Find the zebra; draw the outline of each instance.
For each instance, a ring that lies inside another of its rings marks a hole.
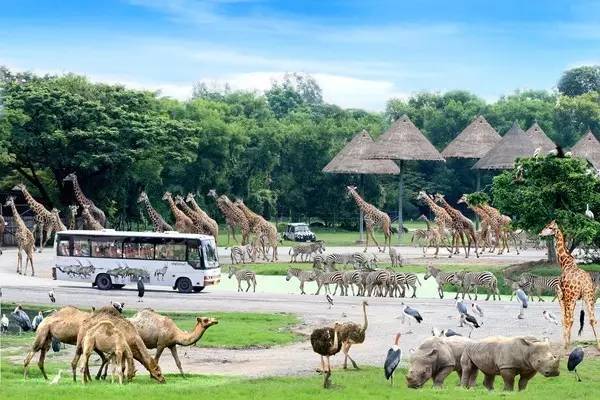
[[[325,250],[324,243],[321,239],[312,243],[302,244],[292,247],[287,254],[291,254],[291,262],[297,262],[297,256],[300,255],[300,262],[304,261],[308,261],[312,255],[317,253],[322,254]],[[304,258],[306,255],[306,260]]]
[[[315,295],[319,294],[322,287],[325,286],[325,292],[328,293],[330,292],[329,287],[330,284],[336,284],[335,290],[333,294],[337,293],[338,286],[341,291],[341,295],[344,295],[344,289],[345,289],[343,277],[343,273],[338,271],[332,272],[317,272],[315,278],[317,285],[317,291]]]
[[[470,300],[471,298],[470,294],[466,292],[468,291],[471,287],[475,287],[475,301],[478,297],[478,287],[483,287],[489,290],[488,294],[485,300],[487,301],[493,294],[493,299],[496,300],[496,294],[500,301],[500,297],[498,289],[497,279],[494,274],[488,271],[478,272],[469,272],[463,271],[455,273],[454,284],[459,283],[462,287],[462,297],[464,300],[465,292],[468,296]]]
[[[241,285],[241,281],[246,281],[247,285],[246,293],[248,291],[252,284],[253,288],[253,292],[255,292],[256,286],[256,276],[254,272],[249,270],[236,268],[230,265],[229,270],[228,278],[231,279],[231,277],[235,275],[238,283],[238,292],[243,291]]]
[[[349,286],[352,290],[353,296],[355,296],[354,285],[356,285],[358,293],[360,294],[362,287],[362,277],[360,271],[348,271],[343,273],[343,277],[344,283],[346,287],[346,295],[348,295],[347,291]]]
[[[455,279],[456,281],[456,274],[453,272],[444,272],[439,269],[434,267],[431,265],[427,265],[426,272],[424,276],[424,280],[426,280],[430,277],[434,278],[439,288],[437,288],[440,299],[443,299],[444,295],[443,286],[446,284],[452,284],[456,286]],[[458,298],[460,290],[457,289],[455,300]]]
[[[387,295],[389,288],[391,272],[387,270],[376,270],[369,273],[366,278],[366,290],[368,291],[367,295],[370,296],[373,294],[373,290],[376,285],[378,291],[378,295],[384,297]]]
[[[544,290],[548,290],[554,293],[554,297],[552,301],[556,300],[557,287],[559,286],[560,276],[537,276],[530,273],[522,273],[519,278],[518,285],[527,293],[536,293],[539,301],[544,301],[541,297],[541,295]]]
[[[306,294],[304,290],[304,282],[310,282],[314,281],[316,277],[316,273],[313,271],[305,271],[298,268],[289,268],[286,277],[286,281],[290,281],[291,277],[296,277],[300,282],[300,286],[301,294]]]
[[[246,263],[246,254],[253,262],[253,249],[251,245],[243,245],[241,246],[235,246],[231,247],[230,251],[230,255],[232,264]]]

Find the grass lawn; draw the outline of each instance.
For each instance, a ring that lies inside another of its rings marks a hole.
[[[308,376],[254,379],[229,377],[190,375],[185,379],[175,375],[166,375],[167,384],[158,385],[145,376],[137,376],[133,382],[121,387],[105,382],[94,382],[86,387],[81,383],[73,383],[68,373],[58,385],[50,386],[43,380],[37,368],[31,368],[29,381],[22,380],[22,367],[3,362],[0,366],[2,381],[0,387],[1,397],[6,400],[40,399],[49,400],[82,399],[114,400],[125,398],[158,399],[162,400],[177,399],[203,398],[215,400],[280,399],[338,399],[342,400],[387,399],[446,399],[450,400],[465,399],[514,399],[543,400],[559,398],[566,399],[594,399],[600,392],[600,361],[596,359],[586,359],[578,370],[583,379],[581,383],[576,382],[575,377],[566,371],[566,359],[561,362],[561,375],[553,378],[544,378],[538,374],[532,379],[525,392],[509,394],[502,392],[502,378],[496,377],[496,391],[489,393],[481,387],[482,375],[478,376],[478,388],[468,391],[457,386],[457,376],[454,372],[447,378],[444,389],[433,390],[429,381],[426,388],[416,390],[407,388],[404,379],[405,370],[397,370],[395,387],[391,387],[384,378],[382,368],[367,368],[359,371],[334,369],[332,376],[333,388],[326,390],[321,388],[322,378],[314,373]],[[61,367],[68,372],[67,364]],[[52,370],[62,366],[53,365]]]
[[[197,344],[200,347],[215,347],[236,349],[241,348],[258,348],[289,344],[299,340],[302,336],[292,331],[293,327],[300,322],[295,315],[280,313],[219,312],[202,311],[196,314],[188,313],[177,313],[161,312],[161,314],[171,317],[181,329],[190,330],[195,326],[197,316],[208,316],[217,318],[219,323],[209,328]],[[10,334],[0,336],[0,348],[24,345],[29,346],[32,342],[35,335],[33,332],[27,332],[22,335]],[[31,318],[40,310],[47,310],[47,307],[22,305]],[[15,304],[3,304],[3,313],[8,314],[15,308]],[[124,316],[129,317],[135,313],[126,311]]]

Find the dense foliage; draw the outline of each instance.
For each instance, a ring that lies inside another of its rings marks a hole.
[[[201,84],[196,86],[192,99],[184,102],[162,97],[158,93],[130,90],[121,86],[93,83],[80,75],[42,76],[0,69],[0,188],[6,193],[15,182],[24,181],[39,199],[49,206],[64,208],[73,202],[70,186],[65,186],[61,179],[71,172],[77,172],[85,192],[107,211],[112,222],[140,219],[140,212],[135,202],[139,191],[146,189],[159,211],[166,212],[166,205],[159,199],[163,191],[196,192],[200,203],[215,214],[214,202],[204,195],[211,189],[244,199],[253,208],[269,217],[281,216],[295,218],[317,217],[327,223],[355,224],[355,207],[345,194],[344,185],[360,183],[360,177],[324,174],[320,171],[355,133],[366,128],[375,137],[384,131],[394,117],[406,113],[440,151],[477,115],[482,113],[502,135],[515,119],[525,128],[537,120],[551,138],[564,146],[571,146],[589,128],[600,133],[600,93],[592,91],[574,97],[543,91],[516,92],[490,104],[469,92],[419,93],[406,100],[391,99],[384,113],[342,108],[324,102],[320,87],[310,76],[292,73],[263,93],[213,89]],[[408,162],[405,177],[405,212],[408,218],[418,216],[426,208],[414,199],[420,189],[445,193],[450,203],[475,189],[473,160],[448,160],[448,162]],[[365,176],[360,190],[369,201],[389,212],[395,210],[397,202],[396,178]],[[484,190],[489,190],[491,176],[483,176]]]

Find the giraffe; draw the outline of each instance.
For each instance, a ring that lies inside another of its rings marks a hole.
[[[442,207],[436,204],[429,196],[425,191],[420,191],[417,196],[417,200],[423,200],[428,206],[435,215],[434,219],[434,223],[437,225],[437,229],[441,238],[442,238],[441,242],[446,243],[445,239],[446,237],[446,229],[449,229],[452,224],[452,219],[446,210]],[[439,242],[436,246],[436,251],[434,255],[436,259],[439,252]]]
[[[11,195],[7,200],[5,205],[11,207],[14,222],[16,227],[15,232],[15,237],[17,245],[17,273],[25,275],[27,270],[28,262],[31,266],[32,271],[31,276],[34,276],[33,253],[34,253],[35,243],[33,233],[28,229],[17,210],[14,201],[14,199]],[[24,272],[22,270],[23,263],[21,250],[25,251],[26,257]]]
[[[481,233],[480,240],[484,242],[481,248],[480,246],[480,251],[483,253],[486,247],[489,247],[491,253],[494,251],[496,246],[492,247],[490,235],[489,231],[493,229],[496,233],[496,227],[492,217],[487,210],[483,208],[481,204],[477,205],[471,203],[468,199],[467,195],[463,194],[457,202],[457,204],[465,203],[470,209],[474,211],[476,215],[480,218],[481,222],[480,235]]]
[[[247,244],[250,232],[250,225],[248,220],[241,209],[235,206],[233,202],[225,195],[217,196],[216,190],[212,189],[208,192],[208,196],[215,198],[218,207],[225,217],[226,222],[228,229],[228,237],[227,246],[229,246],[230,240],[230,236],[233,236],[234,242],[239,243],[235,235],[235,228],[239,226],[242,233],[242,245]]]
[[[51,212],[54,218],[53,230],[56,232],[62,231],[66,231],[67,229],[63,222],[62,221],[59,214],[60,212],[58,209],[54,208],[51,211]]]
[[[255,213],[247,207],[241,199],[237,199],[234,204],[242,211],[248,220],[252,231],[255,235],[253,247],[254,247],[254,258],[256,258],[256,252],[260,244],[262,248],[263,256],[266,260],[268,252],[265,247],[266,242],[272,248],[273,254],[271,261],[273,262],[278,259],[277,249],[278,245],[278,236],[276,227],[261,216]]]
[[[363,251],[366,253],[369,242],[369,235],[378,248],[379,252],[385,252],[386,245],[391,247],[391,221],[389,216],[385,213],[381,211],[371,204],[367,202],[358,194],[355,186],[347,186],[346,188],[348,193],[355,201],[357,205],[364,215],[363,219],[366,226],[367,231],[365,247]],[[382,250],[380,247],[374,236],[374,226],[381,226],[384,234],[384,245]]]
[[[149,216],[151,220],[155,231],[157,232],[172,231],[174,230],[154,208],[151,204],[148,197],[146,192],[142,191],[137,201],[139,203],[143,203]]]
[[[170,192],[165,192],[162,199],[167,201],[168,204],[175,219],[175,228],[178,232],[183,233],[194,233],[195,229],[193,221],[182,211],[177,207],[174,201]]]
[[[86,197],[81,188],[78,182],[77,177],[75,173],[72,173],[63,179],[63,182],[72,182],[75,198],[77,202],[80,206],[89,205],[89,211],[97,222],[101,224],[103,227],[106,226],[106,217],[103,211],[95,205],[93,201]]]
[[[451,225],[453,233],[452,246],[458,248],[459,245],[458,240],[462,241],[463,248],[465,252],[465,258],[469,258],[471,243],[474,243],[476,257],[479,258],[477,240],[473,223],[459,211],[449,205],[442,194],[436,192],[435,201],[440,203],[452,219],[452,225]],[[465,245],[464,237],[465,235],[467,239],[468,249]],[[448,256],[451,257],[452,253]]]
[[[76,230],[77,228],[77,214],[79,206],[75,205],[70,205],[69,208],[69,230]]]
[[[194,226],[194,233],[203,234],[207,234],[208,231],[204,225],[202,220],[200,216],[190,207],[186,203],[181,195],[175,195],[175,203],[184,213],[184,214],[190,218]]]
[[[39,231],[39,252],[41,253],[43,249],[52,235],[55,224],[55,219],[52,213],[46,209],[43,205],[35,200],[23,183],[21,183],[14,186],[11,190],[20,191],[23,195],[25,200],[34,214],[34,224],[32,230],[34,237],[34,245],[35,243],[35,232]]]
[[[94,217],[91,213],[88,205],[84,205],[83,207],[82,205],[82,211],[83,225],[85,229],[90,230],[101,230],[105,228],[94,218]]]
[[[206,227],[210,235],[212,235],[215,239],[215,243],[219,244],[218,243],[218,234],[219,230],[218,223],[208,215],[205,211],[200,208],[195,199],[195,194],[189,192],[186,198],[186,202],[190,203],[191,207],[195,212],[199,214],[203,221],[204,226]]]
[[[586,306],[589,317],[589,322],[595,337],[597,348],[600,349],[600,341],[596,333],[595,304],[595,288],[590,274],[578,267],[574,258],[568,251],[565,245],[565,239],[560,229],[555,221],[550,221],[540,233],[542,237],[554,237],[556,252],[561,271],[559,283],[557,290],[557,295],[562,314],[563,324],[563,338],[566,351],[570,347],[571,332],[574,310],[577,300],[581,299]]]

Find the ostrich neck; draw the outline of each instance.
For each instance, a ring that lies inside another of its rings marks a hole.
[[[208,328],[203,326],[199,322],[191,333],[186,332],[179,329],[176,336],[176,344],[184,346],[189,346],[195,344],[199,340],[200,340],[204,333]]]

